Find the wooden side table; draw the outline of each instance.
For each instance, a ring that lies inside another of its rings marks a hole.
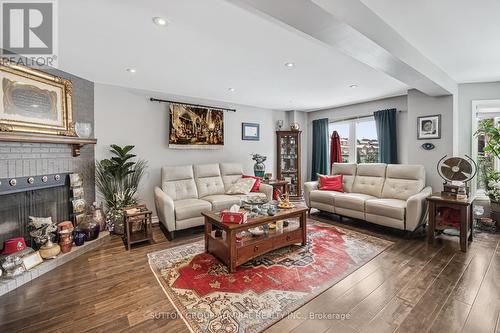
[[[459,229],[460,235],[460,245],[461,251],[466,252],[468,248],[468,241],[473,241],[473,212],[472,205],[474,198],[469,197],[467,200],[459,200],[441,195],[441,193],[434,193],[433,195],[427,198],[429,209],[429,220],[427,234],[428,243],[433,243],[436,232],[441,232],[445,229],[450,229],[454,227],[441,224],[440,217],[437,218],[440,208],[448,208],[456,210],[460,212],[460,225]]]
[[[152,234],[152,211],[148,210],[145,205],[137,205],[133,206],[124,208],[124,222],[125,232],[127,244],[127,249],[130,250],[132,244],[149,241],[150,243],[153,241]],[[132,229],[132,225],[135,223],[143,223],[142,230],[134,231]]]
[[[276,189],[281,189],[282,193],[284,193],[288,192],[288,181],[282,180],[269,180],[267,181],[263,181],[263,183],[273,186],[273,200],[277,200]]]

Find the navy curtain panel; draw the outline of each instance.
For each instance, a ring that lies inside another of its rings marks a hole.
[[[312,163],[311,180],[317,180],[317,174],[329,174],[329,133],[328,129],[329,125],[329,122],[327,118],[323,119],[319,119],[312,122],[313,126],[313,134],[312,157]]]
[[[390,164],[394,164],[398,163],[397,152],[397,146],[396,109],[388,109],[374,112],[374,116],[376,124],[376,127],[379,144],[379,162],[384,163]]]

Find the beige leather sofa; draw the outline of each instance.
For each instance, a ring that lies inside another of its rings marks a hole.
[[[407,231],[413,231],[426,222],[427,212],[426,198],[432,194],[432,188],[425,186],[425,168],[421,165],[377,164],[359,164],[335,163],[332,169],[332,174],[343,174],[343,185],[344,193],[331,191],[323,191],[318,189],[318,182],[308,182],[304,184],[304,193],[307,206],[339,215],[359,219],[378,224]]]
[[[164,166],[161,173],[162,181],[161,187],[155,187],[154,192],[156,209],[160,221],[167,229],[169,238],[173,238],[175,231],[205,224],[201,213],[208,211],[219,211],[230,207],[234,204],[241,204],[241,199],[248,195],[226,195],[225,193],[229,186],[238,179],[242,178],[243,172],[241,164],[235,163],[222,163],[218,164],[189,165],[179,166]],[[273,187],[266,184],[261,184],[259,193],[251,191],[250,196],[262,196],[272,200]]]

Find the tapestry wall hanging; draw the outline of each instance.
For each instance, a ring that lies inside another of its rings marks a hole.
[[[223,148],[224,142],[224,109],[214,108],[194,105],[175,103],[170,103],[169,112],[169,147],[179,149],[218,149]]]

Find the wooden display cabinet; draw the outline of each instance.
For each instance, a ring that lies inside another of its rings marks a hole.
[[[277,157],[278,161],[277,168],[277,180],[289,180],[288,190],[289,194],[292,199],[302,199],[301,161],[301,131],[276,131],[277,137]]]

